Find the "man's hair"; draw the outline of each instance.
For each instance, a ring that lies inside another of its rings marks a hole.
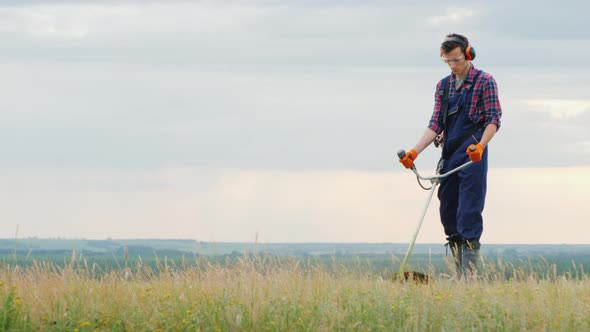
[[[450,52],[457,47],[461,47],[461,52],[464,53],[466,48],[469,44],[468,38],[462,35],[453,33],[446,36],[445,39],[441,45],[441,48],[440,48],[443,53],[448,53]],[[459,42],[458,40],[462,41],[463,43]]]

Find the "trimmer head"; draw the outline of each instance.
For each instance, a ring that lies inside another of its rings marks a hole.
[[[429,276],[423,273],[415,271],[406,271],[401,274],[399,273],[395,273],[393,277],[393,281],[406,281],[404,282],[412,281],[416,283],[417,284],[428,284],[430,280]]]

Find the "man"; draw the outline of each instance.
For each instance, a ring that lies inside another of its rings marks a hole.
[[[418,155],[435,140],[442,142],[442,156],[438,170],[442,174],[470,160],[475,163],[445,178],[440,184],[438,194],[440,202],[440,214],[445,233],[459,273],[473,275],[477,272],[477,263],[481,246],[480,240],[483,230],[482,212],[484,207],[486,189],[488,145],[499,128],[502,114],[496,82],[492,76],[474,67],[472,61],[475,57],[475,51],[466,37],[458,34],[448,34],[441,45],[440,52],[442,60],[450,67],[452,73],[438,82],[435,95],[435,107],[427,128],[414,147],[399,161],[407,168],[411,168]]]

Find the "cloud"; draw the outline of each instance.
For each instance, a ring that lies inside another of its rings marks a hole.
[[[581,114],[581,113],[590,111],[590,100],[575,100],[553,99],[534,99],[532,100],[525,100],[526,104],[536,107],[539,111],[543,111],[547,112],[555,119],[574,118]]]
[[[444,35],[451,32],[465,33],[474,43],[480,59],[503,65],[544,65],[588,66],[584,59],[590,57],[590,47],[580,39],[585,32],[583,17],[571,14],[577,10],[563,6],[540,6],[528,2],[483,4],[472,4],[449,8],[443,3],[433,1],[414,3],[377,1],[311,2],[271,1],[168,1],[164,2],[148,1],[31,1],[0,6],[0,35],[5,46],[4,58],[94,63],[222,65],[345,66],[420,66],[437,64],[437,49]],[[502,49],[528,49],[527,57],[516,57]],[[562,57],[562,49],[576,49],[576,57]],[[537,26],[538,21],[555,22],[555,26]],[[531,15],[542,15],[533,22],[523,23]],[[507,23],[496,24],[500,14]],[[551,16],[553,12],[561,13],[557,19]],[[547,40],[555,46],[547,49]],[[519,14],[524,11],[529,14],[525,17]]]
[[[587,155],[590,155],[590,141],[579,141],[581,142],[576,142],[576,147],[575,145],[576,150],[580,150]]]
[[[469,8],[450,8],[446,10],[445,15],[437,15],[427,18],[427,24],[437,27],[444,25],[451,24],[464,24],[468,21],[477,16],[476,10]]]
[[[252,169],[288,169],[391,170],[395,163],[394,153],[400,148],[409,149],[422,133],[431,114],[435,83],[447,73],[443,65],[435,68],[363,67],[230,67],[58,64],[26,63],[2,64],[0,68],[5,78],[0,85],[5,94],[3,119],[0,128],[7,139],[0,141],[2,168],[63,168],[94,167],[148,169],[167,167],[222,167]],[[497,78],[504,115],[502,128],[491,144],[492,161],[503,167],[520,166],[539,167],[590,164],[590,155],[574,148],[576,142],[587,141],[588,110],[574,117],[554,118],[548,109],[526,103],[532,100],[566,100],[572,107],[587,100],[588,71],[492,67],[493,74]],[[432,148],[421,154],[419,163],[424,166],[436,164],[440,151]],[[552,158],[566,150],[571,152],[567,158]],[[522,77],[530,78],[526,85],[520,84]],[[527,151],[526,157],[517,151]]]
[[[441,5],[349,2],[341,3],[283,2],[177,2],[69,3],[3,7],[5,47],[1,68],[4,112],[0,128],[7,139],[0,141],[2,167],[54,167],[58,168],[101,167],[149,169],[167,167],[222,167],[252,169],[325,169],[382,171],[391,169],[397,149],[411,147],[423,131],[432,111],[434,86],[449,71],[438,59],[439,40],[453,26],[424,27],[424,19],[437,15]],[[540,167],[590,164],[590,157],[575,145],[586,140],[586,124],[590,112],[581,110],[588,102],[588,66],[498,66],[493,52],[514,46],[510,37],[477,44],[479,56],[474,65],[492,73],[498,82],[504,113],[503,127],[491,144],[496,162],[505,167],[518,166]],[[464,6],[455,11],[471,23],[489,15],[489,7]],[[421,154],[420,164],[435,165],[440,152],[433,149]],[[32,26],[54,26],[49,34],[31,37]],[[571,48],[559,47],[518,59],[529,62],[530,57]],[[572,151],[569,159],[551,157],[563,151]],[[577,61],[581,59],[559,56],[560,61]],[[529,151],[525,159],[516,151]],[[502,56],[517,58],[502,50]]]
[[[389,165],[396,146],[391,146],[395,136],[410,131],[412,126],[422,129],[428,118],[399,103],[392,112],[393,96],[390,91],[403,91],[408,96],[416,96],[411,85],[390,78],[415,72],[411,69],[399,72],[388,69],[312,69],[304,71],[286,68],[228,69],[211,69],[176,67],[73,66],[61,65],[48,68],[42,65],[24,64],[3,69],[4,75],[15,78],[0,85],[9,97],[4,101],[7,111],[0,127],[13,140],[0,142],[5,149],[4,165],[37,165],[71,167],[94,165],[100,167],[161,167],[165,165],[188,165],[267,168],[363,168],[365,163]],[[428,86],[428,99],[416,103],[430,109],[432,88]],[[32,75],[40,75],[34,82],[26,79]],[[47,148],[39,150],[39,144],[42,140]],[[27,98],[32,88],[36,98]]]
[[[127,6],[115,6],[92,4],[75,5],[71,4],[47,4],[16,7],[8,7],[0,8],[0,15],[3,23],[0,27],[0,32],[5,33],[23,34],[32,38],[47,41],[63,41],[84,39],[93,36],[99,31],[116,31],[122,27],[120,22],[130,22],[137,18],[137,10]]]
[[[42,3],[0,7],[0,16],[5,23],[0,26],[0,34],[11,52],[4,55],[20,59],[49,59],[65,61],[137,63],[246,64],[321,65],[374,64],[378,65],[414,62],[422,56],[420,51],[413,55],[399,54],[398,42],[415,43],[416,37],[401,31],[406,30],[424,31],[420,23],[410,17],[414,14],[421,15],[422,9],[404,4],[346,2],[342,3],[272,2],[255,2],[170,2],[162,3],[122,2]],[[410,47],[412,54],[415,47],[426,47],[422,42]]]
[[[524,1],[511,1],[505,0],[496,2],[492,5],[487,6],[487,14],[474,22],[480,28],[488,32],[493,32],[505,39],[516,40],[521,43],[542,42],[558,43],[567,42],[577,44],[581,46],[590,38],[590,31],[586,27],[586,17],[582,14],[590,10],[590,5],[587,1],[579,0],[568,1],[566,5],[561,5],[549,0],[543,0],[534,2]],[[501,23],[497,20],[502,17]],[[548,51],[547,46],[543,50]]]

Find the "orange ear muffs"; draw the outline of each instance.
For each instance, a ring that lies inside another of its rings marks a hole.
[[[474,60],[476,56],[476,53],[474,48],[469,44],[465,45],[465,42],[461,39],[457,37],[453,36],[452,37],[448,37],[444,40],[447,41],[453,41],[465,47],[464,55],[467,60]]]
[[[474,48],[470,45],[468,45],[465,50],[465,56],[467,60],[474,60],[476,56],[476,53]]]

